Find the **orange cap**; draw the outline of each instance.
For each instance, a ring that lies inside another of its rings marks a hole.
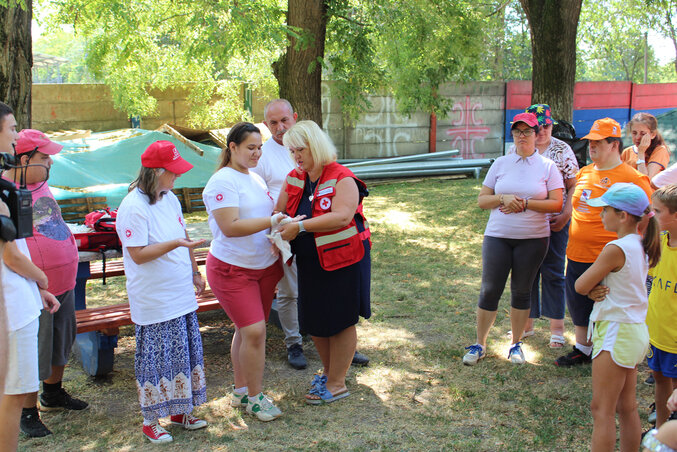
[[[595,121],[589,133],[581,139],[596,140],[600,140],[611,137],[621,138],[621,128],[618,122],[611,118],[607,118],[599,119]]]

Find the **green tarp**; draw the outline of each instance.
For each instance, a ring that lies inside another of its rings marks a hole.
[[[87,196],[106,196],[110,207],[117,207],[127,192],[128,185],[138,176],[140,165],[140,157],[144,150],[152,143],[159,140],[167,140],[174,143],[182,157],[194,165],[193,169],[176,180],[175,188],[190,187],[204,187],[215,170],[221,152],[220,148],[199,143],[191,142],[204,151],[204,156],[199,156],[196,152],[172,136],[161,132],[133,129],[129,138],[121,139],[110,144],[110,132],[93,134],[89,138],[61,142],[65,147],[60,153],[53,157],[54,163],[50,172],[49,182],[55,197],[59,199]]]

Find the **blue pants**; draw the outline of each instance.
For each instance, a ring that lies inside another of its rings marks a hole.
[[[542,316],[552,319],[564,319],[565,313],[565,273],[566,249],[568,241],[569,227],[569,221],[560,232],[551,231],[549,249],[536,277],[533,284],[531,294],[531,307],[530,318],[538,318]],[[541,290],[539,295],[539,281]]]

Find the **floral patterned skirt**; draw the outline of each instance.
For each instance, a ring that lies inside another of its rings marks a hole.
[[[168,321],[144,326],[136,324],[136,342],[135,369],[137,389],[143,417],[147,422],[172,415],[191,413],[194,407],[206,403],[206,385],[201,337],[196,313],[194,312]]]

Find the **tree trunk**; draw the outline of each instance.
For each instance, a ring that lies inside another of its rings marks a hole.
[[[291,36],[285,53],[273,65],[273,71],[280,87],[280,97],[289,100],[301,119],[310,119],[322,126],[321,88],[322,74],[322,66],[320,61],[324,56],[324,48],[327,20],[327,6],[323,0],[288,0],[287,25],[300,30],[301,39]]]
[[[556,118],[572,121],[573,113],[573,99],[576,69],[576,39],[577,29],[581,8],[582,0],[519,0],[527,16],[531,32],[532,52],[532,104],[539,103],[546,103],[550,105]]]
[[[32,73],[32,38],[31,34],[32,0],[25,0],[26,6],[25,10],[18,6],[0,7],[0,101],[4,102],[13,108],[19,129],[29,128],[31,124],[31,95]]]

